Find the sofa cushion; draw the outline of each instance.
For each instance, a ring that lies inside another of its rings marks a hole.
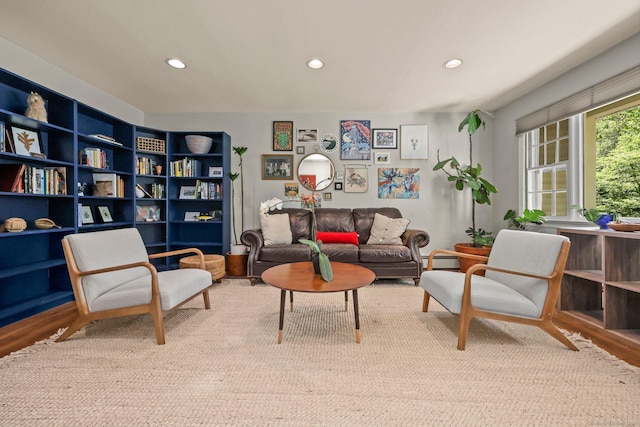
[[[359,244],[358,240],[358,236],[356,232],[330,232],[318,231],[316,235],[316,240],[319,240],[326,244],[327,243],[348,243],[352,244],[357,245]]]
[[[390,218],[402,218],[401,212],[396,207],[382,207],[380,208],[354,208],[352,213],[355,229],[359,236],[359,240],[360,244],[366,244],[370,236],[370,231],[374,221],[375,212]]]
[[[401,262],[412,261],[412,255],[409,247],[402,245],[389,245],[377,244],[375,245],[361,245],[359,249],[359,254],[360,262],[367,263],[365,262],[378,263]]]
[[[297,243],[294,244],[263,246],[260,251],[259,258],[260,261],[269,262],[274,262],[281,263],[292,262],[311,261],[311,251],[308,245]]]
[[[322,245],[322,250],[328,257],[330,261],[339,262],[353,263],[357,263],[359,259],[359,249],[357,245],[344,243],[328,243]]]
[[[301,239],[309,239],[311,235],[311,213],[308,209],[294,208],[284,208],[281,213],[289,213],[290,227],[292,235],[292,242],[297,242]]]
[[[409,223],[409,219],[399,218],[390,218],[375,212],[373,226],[371,227],[370,236],[366,244],[393,244],[402,245],[402,241],[400,237],[406,229]]]
[[[353,221],[352,210],[347,208],[320,208],[315,210],[315,213],[317,225],[316,230],[319,231],[346,232],[351,232],[356,230]]]
[[[275,214],[267,215],[261,214],[260,217],[261,228],[265,246],[268,246],[276,244],[292,244],[292,235],[290,226],[289,215],[287,214]]]

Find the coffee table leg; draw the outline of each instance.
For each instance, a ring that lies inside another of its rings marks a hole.
[[[289,291],[290,293],[290,311],[293,312],[293,291]]]
[[[356,338],[356,343],[361,343],[360,323],[359,320],[358,300],[357,295],[357,289],[353,289],[353,293],[354,311],[355,316]]]
[[[345,311],[349,310],[348,309],[348,291],[345,291]]]
[[[283,335],[283,326],[284,316],[286,297],[286,290],[281,290],[280,312],[279,319],[278,345],[279,344],[281,344]]]

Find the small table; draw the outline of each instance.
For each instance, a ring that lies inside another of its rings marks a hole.
[[[220,283],[222,278],[225,276],[225,257],[221,255],[211,254],[205,254],[204,257],[205,269],[211,274],[212,282]],[[200,268],[200,258],[197,254],[192,256],[184,257],[179,260],[179,268]]]
[[[308,292],[312,293],[345,292],[345,312],[347,308],[348,292],[350,289],[353,294],[356,336],[356,344],[361,342],[357,293],[357,289],[370,284],[375,280],[375,275],[370,269],[346,263],[331,262],[333,273],[333,281],[325,282],[320,275],[315,275],[312,262],[297,262],[284,264],[267,269],[261,276],[264,282],[281,290],[278,344],[282,343],[284,314],[286,297],[286,291],[290,291],[291,305],[291,312],[293,308],[293,292]]]

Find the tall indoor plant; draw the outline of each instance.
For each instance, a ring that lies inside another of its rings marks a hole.
[[[447,175],[447,179],[454,184],[454,188],[459,191],[470,189],[472,201],[471,210],[471,226],[465,231],[472,239],[472,244],[456,244],[456,250],[460,251],[469,246],[476,249],[471,252],[483,254],[488,254],[493,238],[492,233],[477,227],[476,222],[476,204],[491,204],[491,195],[497,193],[496,187],[490,182],[481,176],[482,166],[478,162],[474,167],[473,158],[473,134],[481,127],[485,130],[486,124],[480,113],[491,115],[478,109],[468,113],[464,120],[457,126],[460,133],[466,126],[469,137],[469,165],[463,165],[453,156],[444,160],[440,160],[438,151],[438,163],[434,166],[433,171],[441,170]],[[466,271],[467,266],[463,266],[466,260],[460,259],[462,271]]]
[[[226,273],[231,276],[242,276],[246,275],[246,265],[248,256],[246,247],[239,242],[237,232],[235,200],[236,198],[235,181],[240,177],[240,222],[241,230],[244,230],[244,197],[243,174],[243,156],[247,150],[247,147],[241,146],[232,146],[233,152],[239,156],[239,172],[229,172],[228,176],[231,181],[232,208],[231,223],[232,221],[233,242],[230,252],[226,254]]]

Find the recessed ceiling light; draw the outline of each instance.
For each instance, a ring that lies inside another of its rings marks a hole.
[[[312,69],[320,69],[324,67],[324,64],[322,60],[318,59],[312,59],[307,62],[307,66]]]
[[[182,61],[180,59],[174,58],[170,58],[166,60],[166,63],[172,67],[178,69],[182,69],[186,68],[186,64]]]
[[[462,65],[463,60],[456,58],[454,58],[449,60],[443,64],[444,67],[450,69],[456,68]]]

